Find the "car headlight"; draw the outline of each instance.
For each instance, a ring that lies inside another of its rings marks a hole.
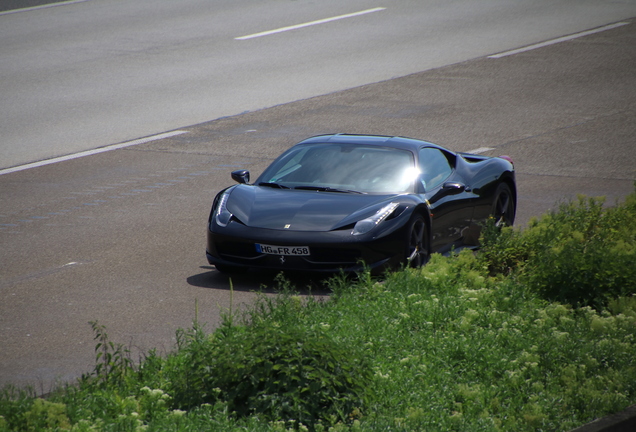
[[[352,232],[352,235],[359,235],[366,234],[392,214],[399,204],[393,202],[383,207],[379,210],[372,216],[359,221],[355,225]]]
[[[232,217],[232,215],[228,210],[226,206],[229,198],[230,193],[226,191],[221,196],[217,205],[215,213],[215,220],[218,225],[224,228],[229,222]]]

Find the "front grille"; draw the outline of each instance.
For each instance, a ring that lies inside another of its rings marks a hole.
[[[311,255],[309,258],[310,261],[318,263],[327,263],[350,264],[355,264],[361,260],[362,256],[360,252],[356,250],[328,248],[319,248],[315,247],[311,249]]]
[[[219,254],[223,256],[229,256],[247,258],[254,258],[260,255],[256,250],[254,244],[250,243],[232,243],[228,242],[228,243],[217,244],[216,247]]]

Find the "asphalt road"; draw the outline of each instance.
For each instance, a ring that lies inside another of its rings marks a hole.
[[[589,29],[636,16],[636,0],[455,0],[392,0],[386,3],[363,0],[214,0],[77,0],[50,4],[45,8],[0,11],[0,131],[0,169],[118,143],[218,118],[256,110],[427,70]],[[308,23],[314,25],[251,39],[236,39],[253,34]],[[4,6],[30,6],[42,2],[6,0]]]
[[[636,172],[636,24],[629,25],[502,58],[483,57],[427,71],[183,128],[179,136],[0,176],[0,383],[35,384],[40,391],[49,391],[52,380],[69,380],[92,368],[94,341],[88,321],[95,320],[106,326],[112,339],[143,351],[153,347],[165,352],[173,347],[176,329],[190,326],[198,307],[198,319],[214,328],[223,312],[252,300],[262,283],[272,288],[272,278],[258,273],[233,278],[233,295],[228,280],[205,262],[205,223],[213,195],[231,182],[228,171],[245,167],[257,175],[278,153],[306,136],[329,132],[394,134],[426,139],[460,152],[489,146],[491,155],[508,154],[515,160],[518,174],[519,199],[518,224],[522,227],[529,219],[578,194],[606,195],[611,203],[633,191]],[[301,288],[314,281],[299,279]],[[317,285],[317,295],[329,295]]]

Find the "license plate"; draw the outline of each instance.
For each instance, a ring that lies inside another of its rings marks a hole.
[[[255,244],[256,249],[259,253],[276,255],[293,256],[310,256],[310,251],[309,247],[305,246],[278,246],[262,244]]]

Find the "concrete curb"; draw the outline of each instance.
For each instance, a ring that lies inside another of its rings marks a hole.
[[[623,411],[594,421],[575,429],[569,432],[632,432],[636,431],[636,405],[632,405]]]

